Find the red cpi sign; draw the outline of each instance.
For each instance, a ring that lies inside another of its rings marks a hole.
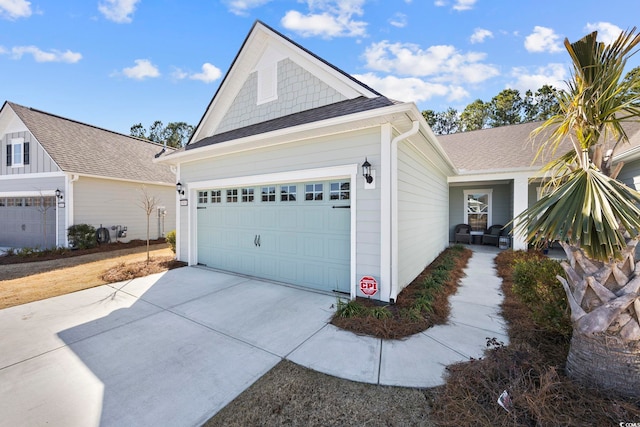
[[[360,281],[360,289],[364,294],[368,296],[372,296],[376,294],[378,290],[377,283],[373,277],[369,276],[363,276]]]

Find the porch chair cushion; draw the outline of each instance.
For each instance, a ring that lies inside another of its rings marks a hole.
[[[458,224],[455,228],[454,235],[455,233],[454,239],[454,243],[466,243],[471,244],[471,233],[470,235],[471,227],[467,224]]]
[[[493,225],[486,230],[482,237],[482,244],[489,244],[499,246],[499,239],[502,234],[503,230],[503,225],[499,225],[495,224],[497,225]]]

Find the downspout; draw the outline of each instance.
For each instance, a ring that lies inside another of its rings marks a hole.
[[[65,217],[66,221],[65,228],[65,247],[69,247],[68,236],[66,230],[73,224],[74,218],[74,206],[73,187],[73,183],[79,179],[79,175],[75,174],[69,174],[67,178],[65,186]]]
[[[399,142],[416,134],[419,130],[419,121],[414,121],[411,129],[397,136],[392,140],[390,145],[391,155],[390,192],[391,200],[391,216],[390,214],[391,223],[391,281],[389,301],[393,303],[397,297],[399,276],[398,269],[398,176],[398,172],[397,168],[398,162],[398,148]]]

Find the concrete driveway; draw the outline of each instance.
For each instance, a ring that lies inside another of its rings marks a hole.
[[[306,340],[324,327],[334,311],[336,297],[189,266],[129,282],[100,287],[7,309],[0,311],[0,426],[99,426],[146,426],[150,425],[185,426],[200,425],[227,404]]]

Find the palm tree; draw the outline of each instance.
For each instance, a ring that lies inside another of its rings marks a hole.
[[[613,151],[619,143],[629,142],[623,124],[628,121],[640,121],[640,98],[637,91],[638,77],[624,79],[623,72],[628,58],[637,52],[640,37],[635,28],[621,33],[611,44],[598,43],[596,31],[573,43],[565,39],[564,44],[572,60],[572,75],[567,83],[568,89],[558,92],[560,112],[547,120],[534,133],[534,137],[546,137],[538,152],[557,150],[569,142],[573,149],[545,166],[550,191],[534,205],[514,219],[515,231],[524,234],[532,241],[560,240],[568,259],[562,264],[567,277],[558,277],[565,290],[571,311],[573,333],[566,368],[569,376],[584,384],[614,391],[627,396],[640,397],[640,262],[636,268],[635,249],[640,237],[640,193],[615,180],[623,164],[612,165]]]

